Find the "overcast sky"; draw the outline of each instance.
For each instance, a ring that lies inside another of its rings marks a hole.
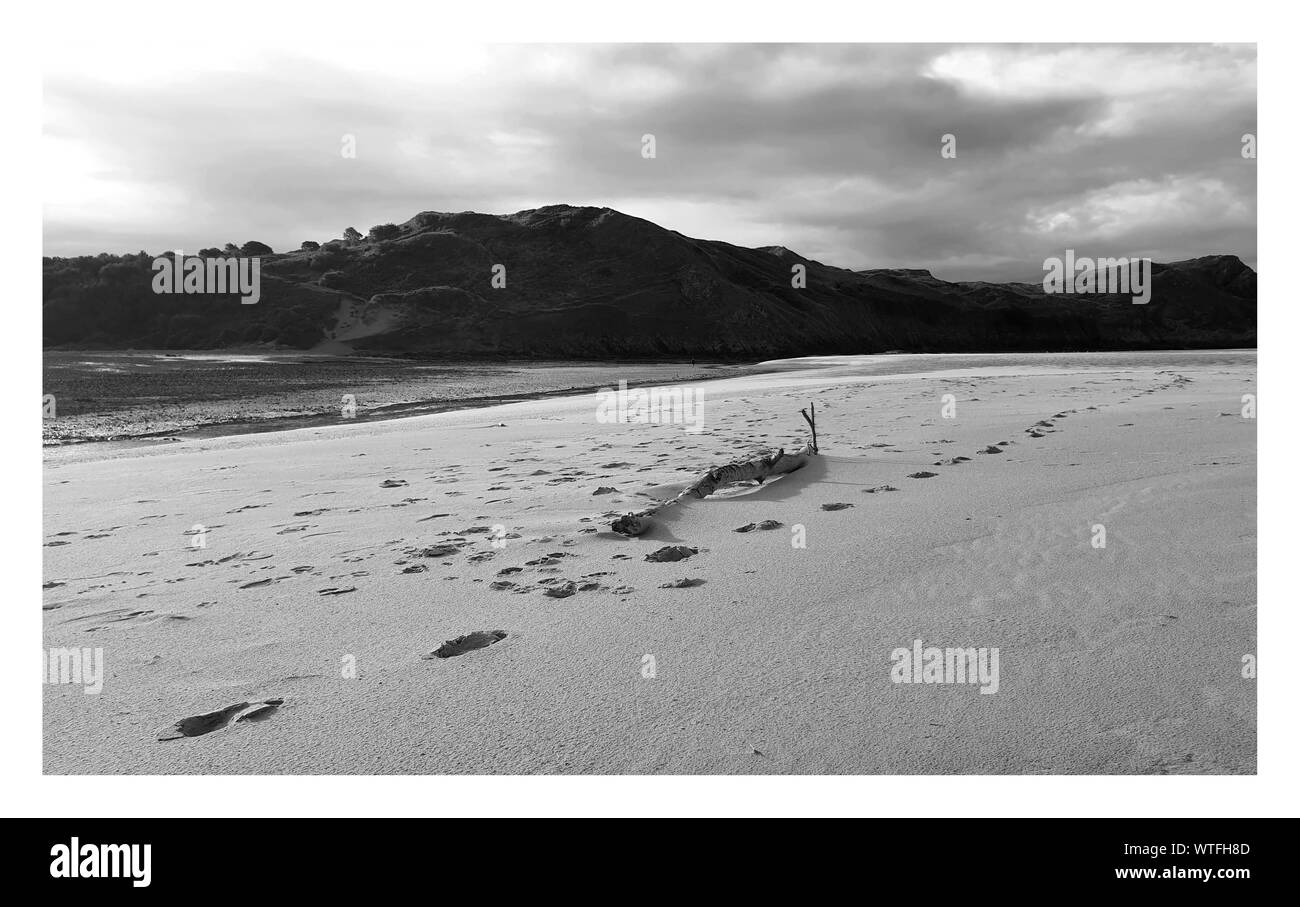
[[[1256,60],[1254,46],[591,45],[444,47],[431,40],[423,54],[359,48],[344,55],[200,53],[183,46],[115,55],[108,66],[81,52],[51,61],[45,80],[44,248],[47,255],[199,248],[258,239],[280,251],[431,210],[506,213],[554,203],[608,206],[692,236],[750,246],[783,245],[813,259],[844,267],[924,267],[947,279],[1041,279],[1043,259],[1073,247],[1079,255],[1140,255],[1163,261],[1228,252],[1256,264],[1256,163],[1241,156],[1241,136],[1256,131]],[[940,156],[943,134],[956,136],[956,159]],[[641,139],[654,134],[657,157],[643,159]],[[355,136],[356,158],[341,154],[345,134]]]

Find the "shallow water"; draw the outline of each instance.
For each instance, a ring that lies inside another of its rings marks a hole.
[[[56,397],[56,418],[44,421],[43,436],[46,446],[95,441],[136,444],[307,427],[351,421],[397,418],[612,387],[622,379],[631,385],[696,380],[737,373],[737,368],[704,363],[476,362],[427,362],[371,357],[332,357],[307,354],[198,352],[45,352],[43,366],[43,392]],[[343,414],[348,401],[355,405],[351,415]]]

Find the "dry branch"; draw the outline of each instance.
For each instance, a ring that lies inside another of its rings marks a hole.
[[[649,529],[653,515],[688,498],[703,499],[721,487],[744,481],[756,481],[761,483],[767,478],[792,472],[804,466],[818,451],[816,440],[815,407],[811,415],[805,410],[800,411],[813,433],[813,440],[797,451],[787,454],[783,447],[774,452],[766,452],[748,460],[738,461],[710,469],[674,499],[640,512],[624,514],[613,521],[611,528],[624,536],[639,536]]]

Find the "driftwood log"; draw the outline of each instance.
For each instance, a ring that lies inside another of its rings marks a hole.
[[[624,514],[613,521],[611,527],[615,532],[627,536],[639,536],[649,529],[654,515],[689,498],[702,499],[724,486],[744,481],[756,481],[761,484],[766,478],[796,471],[818,453],[815,420],[815,407],[810,406],[812,414],[807,410],[800,411],[812,432],[812,440],[797,451],[787,454],[784,448],[774,451],[766,451],[753,458],[716,467],[709,470],[673,499],[641,512]]]

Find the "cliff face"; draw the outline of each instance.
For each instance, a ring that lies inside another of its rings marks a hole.
[[[45,259],[45,344],[115,347],[223,347],[257,342],[433,356],[582,358],[683,357],[767,358],[792,355],[914,351],[1045,350],[1255,346],[1256,338],[1256,273],[1234,256],[1213,256],[1152,267],[1152,302],[1135,306],[1127,296],[1046,295],[1034,284],[952,283],[910,268],[852,272],[808,260],[783,247],[752,249],[690,238],[609,209],[552,206],[507,216],[423,213],[402,225],[394,238],[317,251],[280,254],[263,258],[262,302],[248,307],[229,297],[153,295],[148,257]],[[806,267],[806,289],[791,287],[792,265]],[[504,265],[505,287],[492,287],[493,265]]]

